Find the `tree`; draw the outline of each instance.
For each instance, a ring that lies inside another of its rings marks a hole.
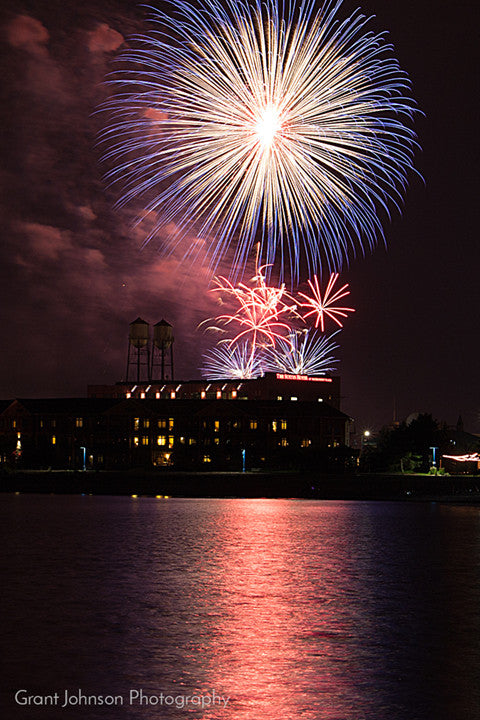
[[[427,472],[430,465],[430,447],[439,445],[440,432],[438,424],[429,413],[419,415],[409,423],[403,422],[395,427],[383,427],[379,434],[377,448],[368,453],[368,468],[363,461],[360,467],[365,470],[414,472],[419,471]]]

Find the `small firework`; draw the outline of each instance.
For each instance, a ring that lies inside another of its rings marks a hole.
[[[220,293],[231,298],[237,307],[231,314],[223,314],[215,318],[216,325],[209,328],[225,332],[229,331],[231,326],[234,331],[233,336],[221,342],[228,342],[230,347],[241,340],[248,340],[252,351],[255,355],[256,349],[274,345],[277,340],[285,337],[289,332],[292,326],[286,320],[293,315],[298,316],[293,299],[286,292],[283,284],[278,288],[266,285],[261,267],[254,278],[252,287],[240,282],[236,287],[226,277],[219,277],[215,278],[216,287],[211,291]]]
[[[224,344],[219,344],[214,348],[207,351],[203,356],[204,363],[201,371],[203,377],[212,380],[231,378],[240,379],[250,379],[258,377],[263,374],[261,359],[253,352],[249,342],[240,343],[232,347]]]
[[[262,359],[262,364],[265,371],[310,375],[323,375],[334,370],[334,366],[338,361],[331,353],[340,347],[331,340],[339,331],[328,337],[311,330],[295,331],[290,334],[287,341],[279,340],[274,347],[269,348],[264,351]]]
[[[312,297],[299,292],[299,296],[307,301],[304,303],[300,303],[300,307],[313,308],[303,316],[305,319],[312,315],[316,315],[315,324],[315,329],[320,325],[321,331],[325,332],[325,316],[331,318],[341,329],[343,326],[342,322],[337,318],[346,318],[349,312],[355,312],[354,308],[337,306],[334,304],[343,298],[349,295],[348,283],[332,294],[333,288],[338,278],[338,272],[331,275],[323,297],[321,292],[317,276],[314,276],[314,282],[307,280],[313,295]]]

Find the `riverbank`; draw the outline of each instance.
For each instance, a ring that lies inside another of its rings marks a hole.
[[[436,500],[455,502],[480,503],[480,476],[380,475],[355,475],[327,476],[289,472],[234,472],[184,473],[172,471],[156,472],[79,472],[57,471],[25,471],[0,475],[0,492],[34,493],[157,496],[190,497],[308,498],[331,500]]]

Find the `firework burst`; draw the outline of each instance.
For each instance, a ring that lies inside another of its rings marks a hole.
[[[323,296],[317,278],[310,282],[313,298],[299,292],[299,296],[308,302],[302,303],[285,291],[284,284],[277,288],[268,285],[265,281],[265,267],[258,268],[249,285],[240,282],[236,287],[224,277],[215,278],[216,287],[211,292],[220,292],[220,299],[229,298],[235,307],[231,313],[226,313],[206,322],[215,323],[207,328],[230,336],[221,338],[216,347],[204,355],[203,374],[210,379],[230,377],[246,379],[259,376],[265,372],[284,372],[293,374],[322,375],[332,370],[337,361],[331,353],[339,347],[331,340],[339,331],[329,336],[324,335],[324,317],[329,316],[341,327],[340,317],[347,317],[347,312],[354,312],[353,308],[341,307],[333,304],[349,294],[348,284],[333,292],[338,275],[332,275]],[[297,328],[312,315],[316,315],[315,328]],[[298,310],[303,307],[313,308],[303,316]],[[320,324],[321,332],[316,329]]]
[[[203,356],[203,366],[201,370],[203,376],[211,380],[230,378],[241,379],[250,379],[258,377],[263,374],[262,362],[257,353],[253,352],[249,342],[248,341],[231,347],[220,344],[206,352]]]
[[[286,321],[291,316],[299,317],[291,296],[287,293],[283,284],[278,288],[266,285],[264,276],[261,267],[253,279],[252,287],[240,282],[236,287],[227,278],[219,277],[214,279],[215,287],[211,290],[232,299],[236,307],[233,312],[220,315],[215,318],[216,325],[210,326],[209,330],[216,330],[224,333],[233,330],[233,336],[227,339],[223,338],[220,342],[227,343],[230,347],[243,340],[248,340],[253,355],[260,348],[275,345],[276,340],[284,337],[290,331],[291,325]]]
[[[264,371],[283,372],[291,374],[317,375],[323,375],[335,369],[334,365],[338,362],[331,353],[340,347],[330,339],[340,331],[328,337],[319,334],[314,331],[307,329],[307,330],[291,332],[287,340],[282,339],[278,341],[274,347],[267,348],[264,352],[262,358],[262,366]]]
[[[349,312],[356,312],[353,308],[334,305],[341,299],[349,295],[348,284],[346,284],[332,294],[334,286],[338,278],[338,273],[331,275],[323,297],[323,299],[317,276],[314,276],[314,281],[309,280],[308,283],[312,292],[312,297],[300,292],[299,296],[307,301],[298,305],[301,307],[311,308],[312,309],[303,316],[305,319],[312,315],[316,315],[315,324],[315,329],[320,325],[321,331],[325,332],[325,316],[331,318],[340,328],[344,326],[338,317],[346,318]]]
[[[383,230],[378,215],[399,204],[412,162],[416,136],[410,126],[416,108],[409,94],[409,79],[400,68],[383,36],[364,29],[369,20],[357,10],[346,20],[336,19],[341,2],[327,2],[319,9],[309,0],[296,7],[294,0],[276,4],[275,0],[205,0],[198,6],[177,0],[171,15],[153,10],[151,34],[136,38],[136,46],[120,56],[122,69],[115,72],[110,82],[119,91],[105,106],[112,118],[101,139],[108,145],[104,157],[115,166],[106,177],[123,184],[122,204],[143,196],[147,210],[161,217],[156,231],[174,222],[178,232],[173,244],[180,242],[190,229],[206,240],[210,264],[214,268],[230,254],[234,275],[241,274],[254,243],[260,240],[262,263],[278,263],[280,276],[288,266],[298,279],[301,258],[305,258],[310,274],[326,266],[334,271],[359,248],[372,247]]]

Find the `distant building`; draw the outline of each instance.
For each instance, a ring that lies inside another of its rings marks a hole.
[[[349,458],[350,418],[340,411],[340,378],[268,373],[258,379],[187,380],[174,380],[173,327],[163,319],[152,327],[139,316],[129,327],[126,381],[110,385],[90,385],[87,398],[19,399],[0,403],[0,461],[31,468],[112,469],[171,467],[182,469],[214,469],[326,467],[333,462],[343,467]]]
[[[118,383],[112,386],[89,386],[89,398],[27,400],[19,398],[7,404],[0,413],[0,441],[3,459],[17,462],[27,467],[122,469],[141,467],[172,467],[180,469],[241,469],[244,463],[247,468],[316,467],[331,461],[344,464],[348,454],[350,418],[339,410],[340,398],[340,378],[321,378],[280,374],[269,374],[256,380],[197,381],[150,383]]]

